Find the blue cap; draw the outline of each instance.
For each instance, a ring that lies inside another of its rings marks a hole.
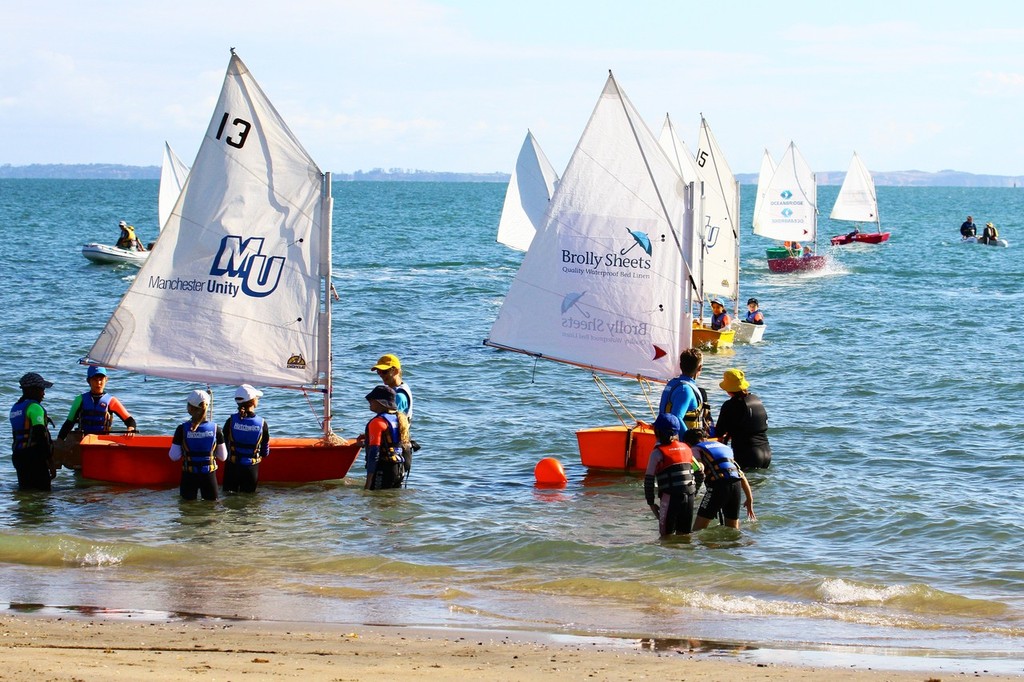
[[[674,415],[667,413],[662,413],[656,419],[653,426],[655,432],[666,432],[677,433],[680,431],[681,425],[679,419]]]
[[[87,379],[90,379],[95,376],[99,375],[103,376],[107,376],[107,370],[103,367],[94,365],[90,365],[87,371]]]

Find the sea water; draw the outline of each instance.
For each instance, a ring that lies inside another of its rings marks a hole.
[[[687,540],[660,541],[638,475],[588,473],[579,463],[574,430],[616,422],[587,372],[482,346],[522,256],[494,242],[505,186],[495,184],[335,183],[333,344],[335,361],[334,430],[354,438],[370,416],[364,396],[378,381],[370,368],[382,353],[399,354],[415,397],[414,437],[422,444],[406,490],[363,492],[360,462],[343,481],[293,486],[262,485],[257,495],[228,497],[214,503],[179,501],[176,489],[134,489],[90,482],[62,469],[50,494],[19,493],[9,456],[0,460],[0,605],[23,610],[71,609],[295,621],[522,629],[558,634],[641,638],[650,645],[710,641],[789,649],[827,649],[831,656],[900,653],[976,660],[1019,672],[1024,633],[1024,572],[1020,560],[1024,522],[1024,421],[1022,417],[1024,189],[878,188],[882,225],[893,237],[882,245],[827,247],[827,236],[852,229],[825,219],[838,188],[822,186],[819,252],[830,257],[826,271],[803,275],[769,274],[763,252],[771,243],[749,232],[753,187],[743,187],[741,312],[747,296],[758,297],[768,324],[763,344],[706,354],[701,381],[716,409],[726,397],[717,385],[724,370],[740,366],[767,407],[774,458],[770,470],[750,474],[758,520],[736,531],[715,526]],[[120,218],[134,224],[145,242],[156,238],[156,181],[0,180],[0,263],[4,350],[0,360],[0,403],[14,404],[20,374],[36,370],[55,383],[44,403],[59,428],[75,394],[88,389],[78,359],[85,355],[138,269],[90,264],[79,252],[85,241],[114,242]],[[114,371],[107,388],[130,408],[144,433],[168,433],[186,417],[185,398],[193,385]],[[275,435],[315,435],[318,413],[296,392],[268,389],[259,407]],[[1011,248],[960,245],[957,227],[968,213],[998,225]],[[535,488],[532,468],[543,456],[561,459],[570,482],[562,489]],[[213,386],[216,419],[222,422],[232,409],[233,387]],[[621,398],[640,402],[637,386],[609,378]]]

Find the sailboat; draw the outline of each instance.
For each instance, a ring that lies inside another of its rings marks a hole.
[[[590,370],[601,391],[610,392],[602,375],[634,378],[648,391],[652,382],[664,382],[677,374],[679,353],[690,345],[691,308],[697,285],[692,268],[694,247],[694,203],[700,201],[693,184],[685,183],[611,73],[551,200],[545,223],[535,236],[508,291],[485,345]],[[583,429],[577,432],[581,461],[587,467],[621,469],[645,466],[654,439],[651,430],[618,401],[616,426]],[[652,408],[649,395],[647,409],[656,411],[657,395]]]
[[[759,184],[758,191],[761,201],[753,218],[753,230],[755,234],[782,242],[784,246],[767,249],[768,268],[771,272],[780,273],[820,270],[825,267],[825,257],[816,255],[802,255],[795,252],[801,242],[813,241],[816,245],[817,204],[815,175],[792,141],[765,186]]]
[[[330,429],[332,382],[331,337],[331,177],[318,168],[287,126],[233,49],[215,112],[184,187],[150,255],[85,358],[80,362],[197,384],[253,384],[322,394],[321,438],[271,438],[271,456],[261,463],[260,482],[329,480],[345,477],[359,451],[359,444],[336,437]],[[125,484],[155,486],[176,484],[180,477],[180,464],[169,461],[170,436],[88,436],[81,440],[81,471],[85,478]]]
[[[890,232],[881,232],[875,185],[869,171],[861,160],[858,154],[854,152],[850,165],[830,215],[830,220],[855,222],[855,230],[847,234],[832,236],[831,245],[842,245],[854,243],[865,243],[876,244],[889,240]],[[876,228],[875,233],[860,233],[859,223],[874,223]]]
[[[508,185],[497,232],[497,241],[519,251],[527,250],[538,228],[543,222],[545,213],[558,180],[558,174],[541,149],[532,133],[528,130]]]
[[[177,156],[165,141],[158,195],[158,229],[162,228],[182,189],[189,169]],[[82,252],[84,257],[93,262],[103,264],[129,264],[140,265],[145,262],[149,255],[149,250],[143,251],[94,242],[83,246]]]

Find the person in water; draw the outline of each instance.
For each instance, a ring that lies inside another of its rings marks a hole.
[[[747,300],[748,311],[744,321],[748,323],[760,325],[764,324],[764,320],[763,313],[760,311],[758,299],[752,297]]]
[[[367,474],[364,489],[369,490],[377,490],[401,487],[405,476],[405,450],[402,443],[408,443],[408,421],[404,413],[399,411],[395,399],[395,390],[385,385],[378,385],[366,396],[370,410],[376,414],[368,422],[359,440],[365,448],[365,466]]]
[[[690,429],[683,434],[683,442],[691,448],[694,456],[703,466],[704,478],[707,489],[699,505],[693,530],[698,531],[705,528],[721,513],[726,526],[739,529],[740,492],[745,496],[745,505],[748,520],[756,520],[753,507],[753,494],[745,475],[733,459],[731,449],[726,445],[716,440],[709,439],[702,429]]]
[[[717,330],[728,329],[732,321],[721,300],[717,298],[713,298],[710,302],[712,312],[711,323],[711,330]]]
[[[223,427],[224,439],[227,453],[222,486],[224,492],[256,492],[260,462],[269,455],[269,426],[265,419],[256,415],[256,409],[263,392],[248,384],[242,384],[235,392],[237,412],[229,417]]]
[[[963,222],[960,228],[960,233],[962,238],[975,237],[977,233],[976,225],[973,220],[972,216],[968,215],[965,222]]]
[[[41,403],[45,396],[45,390],[53,386],[52,382],[46,381],[39,373],[29,372],[20,377],[19,384],[22,394],[10,411],[10,423],[12,428],[13,442],[12,460],[16,471],[19,490],[51,491],[51,481],[56,477],[56,468],[53,458],[52,441],[48,426],[52,423]]]
[[[143,251],[145,250],[141,243],[137,237],[134,227],[122,220],[119,222],[120,234],[116,244],[117,247],[125,249]]]
[[[87,381],[91,390],[75,397],[66,419],[58,433],[58,439],[64,442],[76,424],[81,435],[94,434],[110,434],[113,416],[117,415],[124,424],[128,435],[134,435],[137,430],[136,420],[116,397],[105,392],[108,379],[107,369],[91,364],[87,370]]]
[[[649,457],[644,480],[645,500],[659,522],[659,531],[662,536],[690,533],[693,525],[694,499],[697,489],[694,477],[695,470],[700,471],[702,465],[694,460],[691,449],[679,441],[680,420],[670,414],[661,414],[656,419],[653,426],[657,442]],[[657,499],[654,493],[657,487]]]
[[[690,348],[681,352],[679,362],[681,374],[668,382],[662,392],[659,404],[659,414],[672,414],[687,428],[703,427],[710,430],[714,428],[706,393],[703,389],[697,386],[696,380],[702,370],[703,353],[697,348]]]
[[[720,387],[730,395],[730,399],[724,402],[721,407],[716,426],[716,436],[722,442],[731,445],[735,460],[743,470],[766,469],[770,466],[772,453],[767,434],[768,428],[768,417],[762,401],[754,394],[749,392],[750,385],[741,369],[734,368],[725,371]]]
[[[182,471],[180,485],[180,497],[185,500],[196,500],[200,494],[204,500],[216,500],[218,496],[216,473],[218,462],[223,462],[228,458],[222,430],[208,418],[211,397],[207,392],[200,390],[193,390],[187,398],[187,409],[190,419],[176,428],[168,455],[171,461],[182,461]]]
[[[984,244],[992,244],[996,243],[999,237],[998,231],[992,222],[988,222],[983,230],[982,235],[979,241]]]
[[[395,399],[397,410],[405,415],[411,430],[411,424],[413,417],[413,401],[411,389],[403,379],[402,366],[398,357],[393,354],[384,354],[370,370],[376,372],[383,384],[395,390]],[[409,442],[402,444],[405,455],[404,469],[407,474],[411,469],[413,453],[420,448],[410,437]]]

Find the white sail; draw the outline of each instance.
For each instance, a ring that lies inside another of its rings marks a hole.
[[[759,171],[757,189],[755,196],[755,202],[752,219],[755,233],[757,232],[757,221],[760,214],[760,207],[764,196],[776,167],[767,149],[765,149],[763,155]]]
[[[694,156],[686,144],[678,135],[669,114],[666,114],[659,138],[659,143],[682,178],[684,185],[693,183],[698,195],[702,194],[700,187],[702,177]],[[699,233],[695,231],[692,243],[692,252],[688,262],[693,263],[694,272],[697,277],[697,283],[698,289],[695,293],[697,300],[702,299],[704,295],[700,264],[702,256],[702,246]],[[696,225],[704,225],[702,214],[702,202],[696,202],[695,207],[694,221]]]
[[[831,212],[830,219],[844,221],[878,223],[878,212],[876,192],[872,177],[856,152],[854,152],[849,168]]]
[[[792,142],[791,142],[771,177],[754,221],[754,234],[782,241],[813,241],[816,236],[816,221],[817,215],[815,175]]]
[[[185,186],[151,254],[88,354],[89,362],[155,376],[204,383],[248,383],[271,386],[294,387],[323,383],[329,396],[330,368],[330,215],[329,176],[325,176],[296,139],[240,59],[232,52],[219,100]]]
[[[688,255],[692,252],[692,207],[686,204],[687,195],[692,195],[642,119],[611,74],[553,196],[545,225],[534,237],[485,344],[615,374],[666,380],[676,375],[679,352],[689,346],[693,283]]]
[[[704,249],[702,268],[703,294],[724,296],[735,301],[739,295],[739,186],[706,120],[702,115],[696,163],[704,183],[702,238]]]
[[[162,229],[180,195],[189,171],[188,168],[165,142],[165,148],[162,162],[158,196],[158,229]]]
[[[544,216],[558,180],[558,174],[541,149],[529,130],[520,151],[507,189],[497,232],[497,242],[524,252],[528,249],[535,233],[544,220]]]

